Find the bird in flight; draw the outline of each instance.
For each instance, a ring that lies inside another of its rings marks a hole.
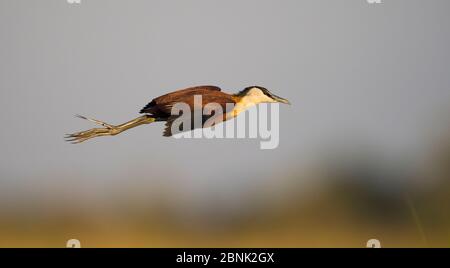
[[[183,103],[188,105],[192,114],[197,109],[205,109],[209,103],[218,104],[224,111],[218,120],[225,121],[235,117],[240,113],[245,110],[260,103],[278,103],[291,104],[288,100],[272,94],[268,89],[258,86],[250,86],[234,94],[223,93],[220,88],[215,86],[206,85],[204,86],[197,86],[179,90],[163,95],[154,99],[139,112],[143,115],[132,120],[119,125],[113,125],[94,119],[78,115],[77,117],[93,122],[102,126],[101,128],[95,128],[88,130],[66,135],[66,140],[73,143],[80,143],[95,137],[106,136],[114,136],[132,128],[142,125],[160,121],[165,122],[165,129],[163,135],[168,137],[173,135],[172,130],[172,124],[182,114],[172,114],[172,108],[178,103]],[[216,114],[211,113],[208,115],[202,115],[202,124]],[[199,108],[195,104],[195,96],[201,96],[202,101]],[[203,125],[199,127],[207,127]]]

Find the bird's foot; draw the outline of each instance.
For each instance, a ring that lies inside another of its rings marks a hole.
[[[66,135],[65,137],[66,141],[76,144],[76,143],[80,143],[92,138],[103,136],[113,136],[118,134],[122,131],[121,130],[120,128],[95,119],[88,118],[80,115],[77,115],[77,117],[83,119],[99,124],[103,126],[103,128],[95,128],[88,130]]]

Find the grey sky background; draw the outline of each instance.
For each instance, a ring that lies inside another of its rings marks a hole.
[[[0,184],[4,185],[32,181],[30,191],[39,191],[40,181],[49,177],[56,178],[70,187],[79,184],[91,185],[97,182],[101,185],[116,181],[125,185],[130,179],[139,178],[145,181],[167,181],[187,192],[190,188],[207,192],[210,187],[216,187],[222,191],[252,188],[279,173],[298,169],[330,145],[344,143],[372,143],[388,154],[401,154],[419,159],[424,147],[433,142],[433,136],[447,126],[450,100],[450,28],[450,1],[383,0],[383,4],[369,4],[364,0],[332,1],[249,1],[155,1],[83,0],[78,6],[62,0],[31,1],[21,0],[0,0],[0,119],[2,123],[0,135]],[[78,145],[71,145],[63,141],[63,134],[91,128],[94,124],[74,118],[74,114],[82,114],[114,124],[124,122],[137,116],[140,109],[153,98],[174,90],[201,84],[219,85],[226,92],[235,92],[249,85],[261,85],[290,100],[293,106],[280,106],[280,146],[274,150],[259,150],[259,140],[175,139],[162,137],[163,124],[143,126],[113,138],[101,138]],[[15,199],[23,198],[9,192]]]

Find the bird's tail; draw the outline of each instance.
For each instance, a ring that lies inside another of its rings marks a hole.
[[[67,141],[74,143],[80,143],[92,138],[96,137],[105,136],[114,136],[122,132],[135,127],[145,124],[149,124],[156,121],[156,118],[152,117],[148,115],[144,115],[122,124],[116,126],[108,124],[104,122],[94,119],[88,118],[77,114],[77,117],[96,123],[103,126],[102,128],[95,128],[88,130],[66,135],[65,137]]]

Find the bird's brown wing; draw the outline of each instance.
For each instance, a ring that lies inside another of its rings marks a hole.
[[[235,107],[226,104],[235,104],[235,102],[231,95],[221,92],[210,92],[202,94],[202,107],[194,107],[194,97],[192,96],[183,100],[189,105],[191,112],[190,116],[191,124],[187,126],[181,125],[181,129],[176,129],[174,134],[172,131],[172,125],[174,121],[182,115],[171,115],[167,118],[163,135],[168,137],[178,133],[189,131],[200,127],[210,127],[205,125],[206,121],[215,115],[214,122],[221,122],[227,120],[226,115],[230,111]],[[204,106],[209,103],[213,103],[217,104],[221,107],[222,115],[217,114],[216,111],[209,110],[207,113],[208,108]],[[196,126],[194,122],[195,111],[202,115],[202,121],[201,126]],[[200,108],[200,111],[196,110]]]
[[[204,96],[216,93],[221,93],[221,89],[219,87],[206,85],[204,86],[200,86],[192,87],[175,91],[161,96],[154,99],[143,108],[140,112],[141,113],[151,114],[152,115],[159,118],[166,118],[170,116],[170,112],[172,107],[175,103],[182,102],[190,104],[191,101],[193,104],[193,96],[198,95]]]
[[[177,130],[177,133],[192,130],[197,127],[203,127],[206,121],[213,116],[216,116],[214,121],[218,122],[226,120],[226,113],[230,111],[234,107],[226,104],[235,104],[235,101],[232,95],[220,91],[221,88],[209,86],[202,86],[178,91],[164,95],[155,99],[140,112],[148,113],[155,117],[159,118],[160,121],[167,121],[163,135],[166,136],[171,136],[176,133],[172,133],[172,123],[182,115],[171,115],[171,110],[174,105],[178,103],[185,103],[190,107],[191,125],[189,126],[182,126],[182,130]],[[207,115],[202,115],[202,126],[194,126],[194,117],[195,111],[200,109],[199,113],[202,114],[206,109],[205,105],[211,103],[217,104],[222,108],[223,115],[219,117],[215,111],[210,114],[210,110]],[[201,95],[202,101],[201,106],[195,107],[194,98],[195,95]]]

